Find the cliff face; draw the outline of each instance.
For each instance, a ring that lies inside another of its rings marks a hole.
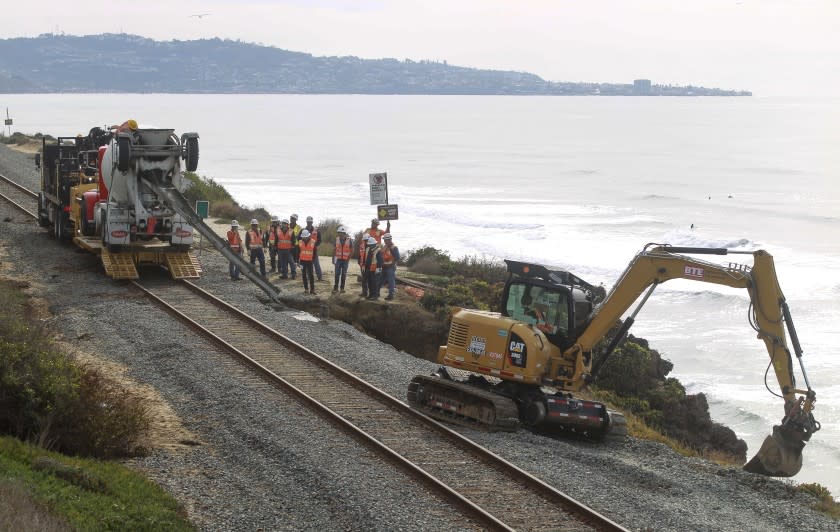
[[[509,71],[485,70],[448,65],[445,61],[381,59],[363,59],[351,56],[321,57],[249,43],[215,38],[190,41],[156,41],[135,35],[111,34],[76,36],[46,34],[35,38],[0,39],[0,92],[57,92],[274,93],[430,94],[474,94],[551,95],[572,94],[637,95],[632,84],[549,82],[532,73]],[[647,95],[743,95],[732,91],[694,87],[677,87],[653,85]],[[15,82],[3,82],[4,76]]]

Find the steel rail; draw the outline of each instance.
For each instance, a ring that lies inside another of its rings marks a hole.
[[[38,195],[37,193],[33,192],[7,177],[0,174],[0,184],[6,184],[15,188],[16,190],[24,193],[37,201]],[[0,197],[22,212],[36,220],[38,219],[37,215],[33,213],[13,198],[1,192],[0,193]]]
[[[26,194],[31,196],[35,199],[39,198],[38,197],[38,193],[32,191],[24,187],[18,183],[5,176],[0,175],[0,181],[2,181],[13,186]]]
[[[319,368],[318,381],[334,383],[343,381],[388,409],[397,413],[404,418],[407,425],[418,424],[447,441],[451,447],[450,452],[456,449],[477,458],[484,469],[494,470],[508,481],[495,484],[518,484],[526,487],[554,509],[545,518],[564,513],[569,518],[598,530],[626,530],[615,522],[526,472],[495,454],[405,404],[273,329],[190,282],[184,282],[179,285],[185,287],[213,306],[260,331],[299,357],[304,357]],[[383,452],[394,460],[404,460],[401,454],[355,425],[333,409],[325,405],[259,362],[243,354],[241,350],[197,322],[140,284],[134,283],[165,308],[184,321],[261,371],[282,386],[312,405],[340,425],[349,425],[353,434],[374,448]],[[477,503],[460,494],[452,496],[454,489],[447,486],[443,492],[476,517],[494,528],[507,529],[511,528]],[[439,484],[446,484],[419,466],[400,462],[401,467],[415,475],[424,470],[422,480],[440,490]],[[503,490],[508,486],[496,485],[495,490]],[[440,447],[432,447],[431,451],[438,452]],[[537,522],[539,519],[538,510],[534,510]],[[526,501],[528,497],[521,497],[517,501]],[[500,491],[497,498],[503,498]],[[355,409],[365,409],[363,405]]]

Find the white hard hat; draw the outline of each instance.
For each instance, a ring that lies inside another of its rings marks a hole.
[[[290,218],[293,219],[298,219],[298,215],[296,214],[291,214]]]
[[[234,219],[234,220],[231,221],[231,226],[234,227],[239,227],[239,225],[238,221]]]
[[[310,237],[310,232],[307,230],[305,229],[300,232],[300,238],[306,238]]]
[[[377,244],[377,240],[373,237],[371,236],[369,236],[367,240],[367,241],[369,245],[373,245]]]
[[[391,234],[390,233],[386,233],[383,235],[383,239],[387,240],[391,240],[392,238]]]
[[[271,220],[272,223],[279,222],[279,217],[277,216],[273,216],[272,215]]]
[[[342,225],[338,227],[337,230],[338,233],[347,233],[347,232],[346,228]]]
[[[250,224],[253,225],[258,225],[259,223],[257,219],[251,219]]]
[[[289,221],[286,219],[284,219],[279,223],[284,224],[289,224]]]
[[[306,221],[309,222],[313,222],[313,217],[311,216],[307,216]]]

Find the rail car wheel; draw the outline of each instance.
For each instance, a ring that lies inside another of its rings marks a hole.
[[[88,220],[87,206],[86,202],[82,202],[80,209],[80,226],[82,235],[87,236],[92,236],[94,233],[93,223],[92,225]]]
[[[58,240],[64,240],[66,236],[65,224],[65,214],[60,207],[56,205],[52,205],[53,223],[51,234],[53,236]]]
[[[41,193],[40,191],[38,201],[38,218],[39,226],[45,228],[50,226],[49,216],[47,211],[45,209],[44,205],[46,205],[46,199],[42,191]]]
[[[188,137],[186,140],[186,167],[187,171],[193,172],[197,169],[199,157],[199,145],[197,137]]]
[[[131,149],[131,142],[129,137],[117,137],[117,167],[119,171],[124,172],[128,171],[130,167]]]

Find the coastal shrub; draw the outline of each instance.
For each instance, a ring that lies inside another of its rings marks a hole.
[[[421,257],[413,261],[413,265],[411,267],[411,271],[426,275],[442,275],[444,268],[440,261],[432,257],[425,256],[427,257]]]
[[[455,261],[451,261],[446,265],[444,273],[451,275],[459,275],[468,278],[478,279],[490,284],[497,283],[503,283],[507,277],[507,268],[505,264],[493,260],[485,257],[470,256],[466,256]]]
[[[35,528],[33,524],[37,524],[37,531],[46,532],[68,531],[71,527],[59,517],[53,515],[46,509],[44,504],[35,501],[27,489],[19,482],[15,482],[5,479],[0,479],[0,530],[30,530]]]
[[[414,250],[410,250],[406,252],[402,258],[401,263],[411,269],[419,260],[424,259],[440,264],[443,267],[451,262],[449,255],[445,252],[430,246],[425,246]]]
[[[210,204],[210,214],[215,217],[229,221],[235,219],[239,216],[240,210],[239,206],[230,200],[224,200]]]
[[[0,437],[0,469],[4,474],[0,484],[0,530],[152,530],[183,531],[195,529],[186,518],[184,510],[173,497],[143,475],[115,462],[94,460],[66,456],[38,448],[9,437]],[[34,507],[45,510],[38,516],[53,515],[52,519],[25,522],[18,520],[24,526],[5,526],[16,522],[15,516],[6,514],[17,513],[19,508]],[[13,512],[3,511],[7,503],[5,493],[12,493],[22,505],[12,504]]]
[[[618,395],[640,395],[649,389],[650,383],[648,377],[652,358],[649,350],[645,349],[635,342],[626,341],[621,347],[617,348],[608,361],[604,365],[597,377],[598,386],[615,391]]]
[[[238,205],[232,197],[224,187],[211,178],[203,177],[193,172],[184,172],[184,176],[191,184],[183,194],[192,205],[198,200],[205,200],[209,201],[212,209],[214,203],[226,201]]]
[[[818,501],[814,508],[824,514],[836,519],[840,519],[840,504],[832,496],[828,488],[818,483],[806,483],[797,485],[794,489],[800,492],[806,493],[816,498]]]
[[[469,280],[462,278],[451,278],[448,285],[440,291],[427,290],[420,300],[420,305],[436,315],[440,319],[447,320],[453,307],[469,308],[483,310],[491,310],[498,306],[502,287],[492,286],[481,280]]]
[[[326,218],[316,225],[321,234],[322,244],[324,244],[320,250],[326,250],[326,244],[329,244],[330,250],[329,254],[332,255],[332,248],[337,237],[337,230],[340,225],[343,225],[340,219],[332,218]],[[323,256],[324,256],[324,253],[319,253]]]
[[[33,320],[23,317],[33,313],[26,311],[28,303],[20,287],[9,283],[0,283],[0,432],[29,440],[42,446],[70,453],[104,457],[131,455],[143,451],[137,443],[148,425],[148,417],[142,403],[95,371],[79,365],[73,356],[61,349],[51,338],[50,333]]]
[[[18,132],[15,132],[8,136],[0,136],[0,143],[9,145],[12,144],[18,145],[19,144],[24,144],[30,141],[30,137],[22,133]]]

